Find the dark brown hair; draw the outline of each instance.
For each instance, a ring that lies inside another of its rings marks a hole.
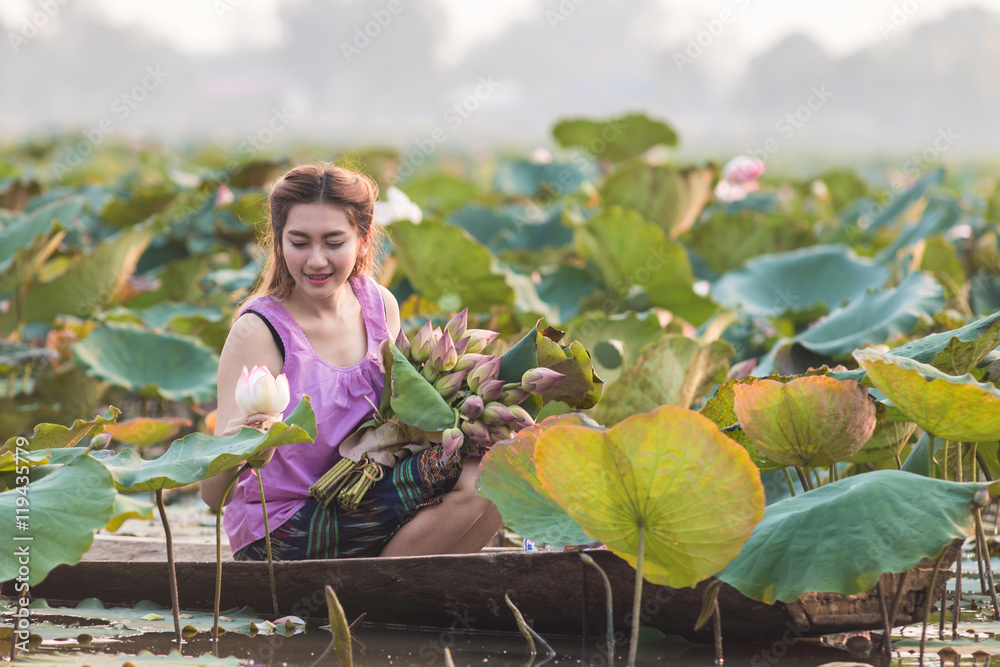
[[[287,298],[291,293],[294,283],[283,256],[282,236],[289,212],[296,205],[322,202],[336,207],[344,212],[350,224],[359,235],[362,241],[370,240],[367,254],[358,258],[350,277],[363,274],[372,275],[376,270],[376,259],[380,254],[383,238],[382,226],[374,220],[374,204],[378,194],[378,185],[367,176],[330,164],[322,163],[295,167],[281,176],[272,187],[268,200],[270,224],[261,244],[265,249],[266,259],[260,283],[243,304],[248,303],[259,296],[269,295],[279,300]]]

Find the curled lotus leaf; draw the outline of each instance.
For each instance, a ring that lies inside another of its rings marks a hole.
[[[862,448],[848,460],[853,463],[866,463],[892,459],[900,454],[905,444],[916,429],[916,424],[908,421],[899,421],[889,418],[885,405],[881,403],[876,403],[876,426],[872,435]]]
[[[970,374],[958,376],[947,375],[930,365],[911,359],[868,349],[854,351],[854,356],[867,373],[868,380],[891,400],[895,407],[921,428],[936,437],[948,440],[971,442],[1000,440],[1000,392],[992,384],[980,383]]]
[[[864,446],[872,435],[876,424],[875,401],[869,397],[867,389],[856,382],[836,380],[825,376],[800,377],[786,383],[767,380],[735,385],[734,409],[742,428],[756,445],[761,454],[778,463],[793,466],[826,466],[848,459]]]
[[[756,468],[743,448],[720,432],[713,422],[693,411],[673,406],[662,406],[654,411],[629,417],[606,431],[580,426],[555,426],[542,433],[535,445],[535,467],[543,488],[587,534],[636,567],[641,531],[646,531],[642,574],[652,583],[676,587],[691,587],[725,567],[737,554],[764,512],[764,491]]]

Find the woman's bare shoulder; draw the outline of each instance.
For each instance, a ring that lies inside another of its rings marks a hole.
[[[385,309],[387,327],[391,339],[395,339],[400,329],[400,314],[398,302],[390,290],[383,285],[379,284],[378,286],[383,298]]]

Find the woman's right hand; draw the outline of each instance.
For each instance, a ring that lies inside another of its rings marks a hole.
[[[222,431],[218,431],[215,435],[224,436],[229,436],[236,435],[244,427],[260,428],[260,425],[272,418],[269,414],[256,414],[238,417],[230,420]]]

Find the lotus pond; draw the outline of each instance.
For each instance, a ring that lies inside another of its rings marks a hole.
[[[307,396],[264,433],[249,428],[231,437],[212,436],[217,358],[237,305],[256,281],[268,186],[289,165],[330,158],[373,175],[385,196],[376,209],[389,234],[379,279],[398,297],[405,334],[448,330],[461,312],[461,326],[496,332],[489,390],[508,394],[529,368],[559,382],[522,403],[521,432],[493,428],[478,491],[496,503],[510,531],[556,550],[601,544],[634,568],[634,619],[646,584],[688,589],[715,578],[757,602],[789,602],[813,591],[855,595],[873,588],[881,575],[940,560],[954,540],[967,540],[955,639],[941,640],[930,603],[915,610],[929,622],[895,630],[894,659],[909,664],[923,635],[931,658],[948,643],[950,660],[985,662],[1000,616],[989,552],[974,547],[992,538],[1000,467],[1000,188],[995,177],[969,171],[832,168],[803,177],[768,174],[754,161],[679,163],[676,131],[663,121],[634,113],[617,119],[563,119],[553,127],[554,152],[533,157],[445,155],[403,179],[394,149],[302,149],[238,159],[211,145],[177,152],[155,145],[104,143],[77,169],[50,169],[71,136],[7,147],[0,158],[0,509],[0,575],[8,607],[6,623],[30,613],[33,639],[13,633],[20,660],[54,662],[49,650],[79,646],[66,660],[76,665],[82,651],[166,651],[186,630],[185,655],[211,652],[210,630],[223,629],[217,653],[231,662],[309,664],[330,646],[330,661],[405,664],[445,661],[441,633],[349,624],[334,590],[326,591],[331,631],[314,625],[267,626],[268,610],[182,611],[175,581],[172,607],[109,613],[93,603],[81,610],[101,623],[70,620],[82,611],[48,610],[30,594],[58,565],[78,563],[91,548],[95,532],[154,525],[172,554],[170,495],[275,447],[316,438],[316,418]],[[441,399],[411,356],[396,348],[384,408],[403,421],[432,415],[421,401]],[[836,648],[805,640],[746,647],[725,643],[728,659],[760,664],[814,664],[852,657],[842,636]],[[633,635],[614,647],[619,662],[712,662],[716,649],[665,640],[633,623]],[[455,664],[529,662],[525,637],[455,633]],[[602,642],[552,638],[553,663],[607,663]],[[712,583],[698,603],[702,626],[725,637],[725,610]],[[432,435],[459,424],[445,413],[419,427]],[[214,516],[201,516],[193,532],[214,535]],[[880,605],[890,627],[895,605]],[[107,658],[140,664],[154,657]]]

